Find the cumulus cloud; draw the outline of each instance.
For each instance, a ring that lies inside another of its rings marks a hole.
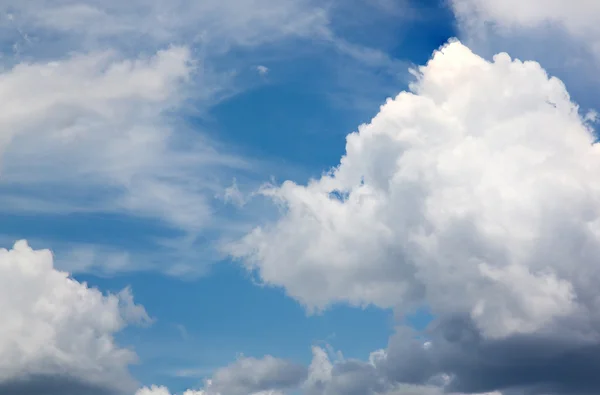
[[[68,393],[89,394],[125,394],[133,392],[135,383],[128,373],[128,366],[137,359],[133,351],[118,347],[113,336],[127,325],[134,323],[144,323],[150,320],[144,308],[134,303],[130,292],[127,288],[120,293],[104,295],[98,290],[70,278],[68,274],[55,269],[51,252],[47,250],[32,250],[25,241],[18,241],[11,250],[0,249],[0,312],[4,320],[0,328],[0,394],[43,394],[56,395]]]
[[[270,356],[259,359],[248,357],[243,357],[239,359],[234,363],[224,368],[218,369],[213,375],[207,389],[208,393],[238,395],[242,395],[250,393],[255,394],[267,394],[267,391],[278,391],[297,386],[304,378],[307,372],[305,368],[291,362]]]
[[[313,356],[310,366],[305,369],[286,361],[268,357],[261,359],[249,358],[218,370],[216,375],[208,381],[202,390],[187,390],[183,395],[278,395],[291,394],[316,395],[440,395],[451,392],[455,395],[465,395],[449,388],[450,377],[446,375],[436,382],[424,384],[398,383],[387,369],[388,357],[387,351],[381,350],[371,353],[368,361],[344,359],[339,352],[335,356],[331,351],[316,346],[312,348]],[[153,385],[139,389],[136,395],[171,395],[167,388]],[[503,395],[499,392],[477,393],[477,395]]]
[[[401,336],[403,342],[392,342],[380,366],[364,365],[359,371],[383,374],[386,381],[422,385],[445,375],[452,379],[449,389],[471,393],[514,388],[561,393],[585,393],[597,383],[591,367],[596,365],[591,351],[600,345],[597,284],[600,274],[593,262],[600,250],[600,185],[594,172],[600,167],[600,153],[589,120],[571,100],[563,82],[547,74],[538,63],[511,59],[506,53],[497,54],[491,62],[483,59],[456,40],[438,50],[428,64],[414,71],[416,79],[409,90],[386,102],[373,120],[347,137],[346,152],[337,167],[303,186],[290,181],[265,187],[262,192],[282,207],[281,218],[268,226],[258,227],[239,242],[230,245],[230,251],[267,284],[281,287],[313,311],[341,302],[362,306],[369,304],[404,312],[418,306],[427,306],[440,321],[432,336],[431,347],[424,347],[409,336]],[[519,365],[507,350],[527,350],[531,358]]]
[[[372,353],[367,361],[353,360],[348,360],[341,357],[332,358],[330,354],[320,347],[313,347],[313,359],[309,369],[309,376],[302,386],[302,393],[308,395],[427,395],[441,395],[445,393],[451,393],[455,395],[462,395],[448,386],[450,380],[449,376],[440,376],[436,383],[435,379],[430,383],[402,383],[397,381],[387,368],[388,355],[387,351],[379,350]],[[478,393],[477,395],[503,395],[499,392]],[[412,362],[408,359],[414,355],[406,355],[404,360],[407,366]]]
[[[465,394],[498,395],[548,394],[589,395],[596,393],[600,384],[597,377],[598,343],[593,341],[556,336],[546,336],[537,334],[515,335],[501,339],[487,339],[467,316],[453,316],[438,320],[425,334],[429,339],[426,343],[413,331],[407,328],[399,328],[396,334],[391,338],[387,349],[373,352],[367,361],[356,360],[332,359],[324,350],[316,348],[307,381],[303,385],[303,393],[311,395],[373,394],[398,395],[418,395]]]
[[[306,379],[307,371],[305,367],[289,361],[270,356],[266,356],[260,359],[249,357],[241,357],[233,363],[225,367],[216,370],[210,379],[206,381],[204,388],[196,391],[192,390],[185,391],[184,395],[283,395],[286,390],[296,388]],[[151,386],[142,388],[135,395],[170,395],[166,387]]]

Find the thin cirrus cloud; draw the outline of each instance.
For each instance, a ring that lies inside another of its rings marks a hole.
[[[201,42],[209,45],[215,50],[224,50],[233,45],[254,45],[275,41],[287,36],[312,36],[326,30],[328,20],[326,11],[310,0],[250,0],[238,1],[234,0],[193,2],[182,0],[169,1],[155,0],[148,1],[136,0],[126,2],[90,0],[36,0],[28,2],[17,2],[5,0],[0,3],[4,16],[1,26],[7,33],[5,37],[17,38],[16,44],[23,49],[43,41],[43,34],[50,32],[59,38],[57,45],[68,45],[71,51],[78,45],[86,50],[94,46],[122,47],[131,49],[141,44],[141,49],[176,42]]]

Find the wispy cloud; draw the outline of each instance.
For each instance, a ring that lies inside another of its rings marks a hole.
[[[43,0],[20,2],[0,0],[1,63],[5,68],[0,74],[0,101],[5,109],[0,119],[0,212],[15,214],[41,213],[58,216],[86,213],[105,213],[144,218],[149,225],[171,229],[177,235],[155,239],[152,253],[120,249],[110,245],[76,244],[67,249],[62,239],[51,243],[61,257],[57,262],[75,270],[109,272],[161,267],[172,275],[204,272],[198,261],[214,261],[223,256],[205,245],[207,241],[245,230],[244,216],[231,221],[231,211],[245,206],[244,185],[231,184],[232,179],[261,183],[269,174],[269,165],[246,157],[238,148],[224,145],[200,127],[194,119],[203,118],[213,105],[265,79],[247,77],[239,71],[248,68],[233,52],[260,48],[289,39],[315,40],[313,49],[325,46],[362,67],[384,69],[393,74],[401,64],[382,51],[351,43],[333,32],[330,15],[337,8],[310,0],[183,1]],[[249,59],[263,77],[270,70],[257,58]],[[329,94],[336,99],[349,94],[342,89]],[[227,207],[222,198],[235,205]],[[287,49],[275,56],[286,56]]]

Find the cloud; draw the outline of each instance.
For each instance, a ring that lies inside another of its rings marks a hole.
[[[387,351],[379,350],[372,353],[367,361],[339,358],[331,358],[331,355],[319,347],[313,347],[313,359],[309,369],[309,376],[302,386],[302,393],[306,395],[340,395],[344,394],[351,395],[355,394],[368,395],[441,395],[445,393],[450,393],[457,395],[462,394],[447,387],[448,382],[443,381],[428,383],[400,383],[390,374]],[[413,355],[405,355],[403,360],[407,368],[413,362],[419,362],[410,360]],[[478,393],[477,395],[503,395],[499,392]]]
[[[241,240],[229,246],[231,254],[260,276],[264,283],[280,287],[313,311],[341,302],[359,306],[371,304],[403,313],[420,306],[429,308],[441,323],[429,354],[420,344],[389,346],[387,366],[386,381],[422,385],[444,373],[455,377],[451,389],[468,393],[520,388],[536,393],[540,388],[566,394],[585,392],[597,384],[588,366],[596,366],[591,352],[600,344],[597,283],[600,273],[593,261],[600,251],[600,185],[594,172],[600,165],[600,151],[588,119],[571,100],[563,82],[547,74],[538,63],[513,60],[504,52],[488,62],[454,40],[436,52],[428,64],[414,71],[416,79],[408,91],[388,100],[374,119],[347,137],[346,152],[337,167],[303,186],[288,180],[281,185],[268,185],[261,192],[280,206],[283,214],[275,223],[257,228]],[[508,350],[527,350],[532,359],[519,364]],[[360,374],[382,370],[364,365]],[[464,335],[468,337],[460,341],[447,339]],[[488,358],[494,361],[489,367],[484,361]]]
[[[324,350],[316,348],[308,379],[303,386],[304,394],[315,395],[368,394],[408,395],[475,394],[495,395],[510,394],[553,394],[584,395],[597,393],[598,383],[596,368],[598,361],[598,343],[587,339],[536,334],[516,335],[501,339],[486,339],[469,317],[463,315],[440,319],[427,330],[426,335],[429,339],[426,343],[412,330],[401,327],[391,339],[387,349],[373,352],[368,361],[337,359],[332,360]]]
[[[266,76],[268,74],[269,70],[269,68],[263,65],[260,65],[256,66],[256,68],[257,72],[262,76]]]
[[[225,203],[233,204],[238,207],[243,207],[247,203],[248,197],[243,194],[240,190],[237,183],[237,181],[234,177],[232,184],[229,187],[225,188],[222,198]]]
[[[200,232],[228,226],[227,219],[213,217],[214,196],[224,188],[219,179],[234,170],[249,171],[253,164],[240,156],[232,154],[201,132],[194,130],[172,112],[191,98],[187,90],[189,81],[196,78],[197,68],[188,48],[171,46],[145,57],[128,58],[114,51],[93,52],[73,55],[58,61],[22,63],[0,73],[0,101],[5,109],[0,120],[0,211],[11,214],[41,214],[57,216],[75,214],[106,213],[144,219],[159,227],[170,228],[179,234],[194,237]],[[141,266],[134,251],[118,251],[110,246],[88,247],[89,257],[102,255],[101,262],[111,262],[108,272]],[[169,240],[170,246],[160,246],[175,265],[185,261],[190,242]],[[147,264],[158,259],[154,256],[144,260],[146,266],[165,268],[162,262]],[[81,268],[91,266],[78,259]],[[110,257],[100,251],[109,249]]]
[[[475,0],[451,0],[450,3],[458,21],[457,25],[460,38],[476,51],[486,57],[501,51],[541,62],[547,70],[561,78],[582,105],[596,106],[599,104],[591,93],[590,85],[596,86],[599,82],[596,73],[597,67],[600,62],[600,28],[596,22],[600,16],[600,4],[594,1],[579,1],[573,3],[561,0],[548,2],[535,0],[523,2],[515,1]]]
[[[1,63],[0,82],[0,102],[6,110],[0,118],[0,209],[12,215],[43,214],[61,220],[61,216],[99,213],[119,216],[128,223],[143,222],[146,229],[161,230],[161,235],[147,242],[153,253],[147,254],[112,245],[92,245],[96,240],[84,240],[85,244],[56,249],[61,240],[44,240],[62,255],[86,255],[68,268],[113,273],[117,271],[160,268],[172,274],[203,273],[205,268],[190,252],[202,250],[205,263],[223,258],[202,242],[223,234],[226,239],[238,236],[247,219],[233,219],[231,213],[246,203],[239,191],[254,188],[258,173],[272,172],[270,165],[244,157],[236,147],[226,146],[197,126],[214,104],[261,81],[238,71],[249,69],[239,64],[246,59],[252,66],[261,64],[266,50],[275,59],[288,49],[272,45],[283,40],[320,38],[319,42],[368,67],[396,64],[380,52],[349,43],[336,35],[330,25],[328,10],[312,0],[186,1],[116,1],[38,0],[18,3],[0,0]],[[226,188],[234,173],[242,185]],[[223,207],[221,195],[237,207]],[[248,51],[249,56],[236,56],[236,51]],[[173,262],[172,267],[165,268],[164,261]],[[267,70],[261,66],[256,71],[264,74]],[[261,46],[264,50],[251,52]]]
[[[313,358],[309,368],[305,369],[286,361],[273,358],[268,356],[261,360],[252,358],[245,359],[242,365],[237,362],[216,372],[222,376],[208,380],[204,388],[200,390],[187,390],[183,395],[282,395],[290,393],[308,395],[439,395],[447,393],[449,378],[444,382],[424,384],[397,383],[388,370],[388,353],[383,350],[373,352],[367,362],[349,359],[345,359],[340,355],[334,356],[329,352],[316,346],[312,348]],[[141,388],[135,395],[171,395],[167,387],[152,386]],[[478,393],[478,395],[503,395],[499,392]],[[453,395],[462,395],[453,390]],[[268,376],[269,380],[262,380]]]
[[[135,0],[126,2],[89,0],[36,0],[24,3],[5,0],[0,3],[0,12],[4,17],[0,19],[0,27],[6,40],[15,40],[25,54],[34,51],[39,54],[42,43],[47,43],[54,51],[61,49],[76,50],[110,46],[136,51],[140,48],[153,48],[172,43],[192,42],[203,45],[209,52],[223,52],[232,46],[252,46],[275,41],[291,36],[312,36],[325,29],[328,21],[326,12],[310,0],[285,0],[281,1],[265,0],[238,0],[192,2],[181,0],[168,1],[154,0],[149,1]],[[52,40],[46,40],[52,33]]]
[[[212,394],[219,395],[224,394],[233,395],[262,394],[266,395],[270,391],[280,391],[297,386],[306,377],[306,371],[303,367],[285,360],[266,355],[264,358],[258,359],[250,357],[242,357],[232,364],[226,367],[217,370],[213,375],[206,389],[207,395]]]
[[[559,0],[550,2],[539,0],[523,2],[515,0],[504,1],[492,0],[451,0],[452,5],[458,17],[471,24],[490,22],[498,24],[502,28],[539,27],[548,23],[557,23],[571,33],[580,36],[586,35],[591,32],[600,33],[596,21],[600,12],[600,4],[594,1],[582,1],[574,3],[564,0]]]
[[[47,250],[32,250],[25,241],[18,241],[11,250],[0,249],[0,301],[0,311],[4,322],[0,330],[0,353],[3,357],[0,363],[0,394],[51,394],[78,393],[83,395],[118,394],[131,392],[136,384],[128,372],[128,366],[136,360],[135,354],[130,350],[118,347],[113,336],[129,324],[150,322],[150,318],[142,306],[134,304],[130,291],[126,289],[117,294],[104,295],[99,291],[73,279],[66,273],[55,270],[51,252]]]
[[[198,196],[201,186],[190,179],[192,168],[200,163],[218,164],[223,158],[211,153],[211,148],[196,139],[191,141],[192,149],[180,149],[175,135],[163,113],[182,99],[178,91],[182,83],[192,72],[187,48],[172,47],[146,59],[128,60],[111,53],[80,55],[58,62],[19,65],[0,75],[0,85],[3,93],[0,99],[6,109],[1,120],[2,186],[5,210],[17,211],[21,209],[31,212],[31,205],[23,204],[15,196],[42,200],[38,211],[56,211],[63,203],[62,210],[69,212],[88,210],[127,212],[160,218],[180,227],[196,227],[207,217],[206,202]],[[61,189],[59,193],[45,194],[50,187]]]
[[[190,390],[186,391],[183,395],[283,395],[285,390],[297,388],[306,378],[307,371],[304,367],[288,361],[270,356],[266,356],[260,359],[249,357],[242,357],[233,363],[214,372],[211,379],[207,380],[203,389],[198,391]],[[142,388],[135,395],[170,395],[166,387],[151,386]]]

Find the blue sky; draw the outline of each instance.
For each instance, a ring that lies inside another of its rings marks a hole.
[[[572,336],[564,317],[599,334],[593,317],[594,295],[584,277],[597,278],[589,260],[599,243],[595,231],[597,189],[590,174],[598,154],[581,151],[585,133],[594,133],[598,54],[600,32],[584,16],[600,14],[593,4],[567,14],[557,8],[547,12],[535,1],[513,5],[514,20],[496,0],[424,0],[331,1],[293,0],[152,1],[38,0],[28,3],[0,1],[2,41],[0,96],[6,111],[0,118],[0,239],[6,268],[23,267],[14,285],[25,293],[7,295],[16,305],[4,314],[34,333],[16,326],[0,349],[20,361],[27,344],[47,343],[52,351],[0,369],[0,395],[23,377],[54,376],[84,385],[88,394],[124,394],[148,386],[140,395],[184,394],[188,395],[389,394],[483,393],[497,395],[551,388],[552,395],[580,393],[568,386],[540,379],[476,381],[476,368],[452,370],[472,356],[455,363],[446,355],[421,356],[433,344],[446,353],[446,341],[476,327],[478,341],[470,350],[512,343],[519,336],[541,345],[536,336]],[[284,369],[299,365],[305,376],[290,384],[261,366],[272,355]],[[25,239],[33,250],[52,250],[52,266],[30,250],[12,244]],[[493,57],[504,50],[515,58],[539,61],[538,66]],[[321,365],[326,376],[320,387],[310,380]],[[49,271],[32,281],[28,264]],[[567,347],[597,346],[593,336]],[[123,348],[136,353],[137,362],[124,361]],[[347,372],[356,372],[362,384],[348,384]],[[442,47],[428,68],[414,71]],[[414,93],[383,105],[404,90]],[[246,390],[243,373],[256,378]],[[237,371],[254,363],[258,373]]]

